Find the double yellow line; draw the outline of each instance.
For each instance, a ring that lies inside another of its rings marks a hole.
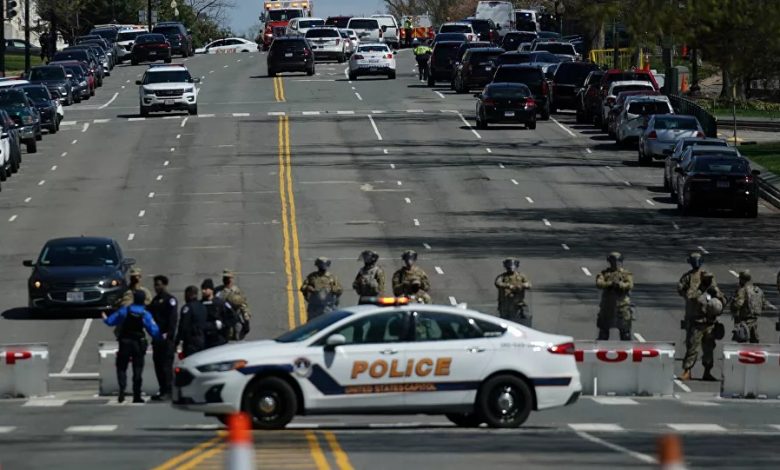
[[[172,458],[160,465],[151,470],[188,470],[192,469],[206,459],[223,451],[225,447],[223,440],[225,432],[220,432],[217,436],[204,442],[189,450]]]
[[[286,100],[284,90],[283,81],[281,75],[273,77],[274,88],[274,92],[275,98],[277,102],[285,102]]]
[[[330,448],[333,457],[339,470],[355,470],[348,457],[341,447],[334,433],[326,430],[323,434]],[[325,454],[320,446],[318,438],[315,432],[311,431],[306,431],[306,437],[308,441],[310,449],[310,453],[318,470],[330,470],[331,468]]]

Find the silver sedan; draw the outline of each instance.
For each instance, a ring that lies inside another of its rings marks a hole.
[[[695,117],[683,115],[664,114],[651,116],[640,137],[638,151],[638,160],[640,165],[651,163],[655,159],[662,159],[672,153],[678,139],[688,137],[705,137],[703,128]]]

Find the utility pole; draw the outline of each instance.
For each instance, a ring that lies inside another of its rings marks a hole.
[[[5,31],[5,0],[0,0],[0,74],[5,78],[5,54],[6,50]]]
[[[25,75],[29,72],[31,68],[30,33],[30,0],[24,0],[24,13],[25,17],[24,22],[25,46]]]
[[[149,32],[151,32],[153,27],[152,22],[152,0],[148,0],[147,3],[147,16],[148,28]]]

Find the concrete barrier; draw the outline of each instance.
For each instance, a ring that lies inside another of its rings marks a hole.
[[[780,399],[780,345],[774,344],[746,344],[731,343],[723,345],[723,380],[721,386],[721,396],[727,398],[763,398]]]
[[[675,345],[671,342],[633,342],[611,341],[575,341],[576,349],[575,356],[580,374],[583,388],[583,395],[622,395],[638,396],[673,395]]]
[[[118,350],[118,342],[114,341],[104,341],[99,343],[99,394],[102,396],[113,395],[117,395],[119,391],[115,364]],[[154,370],[152,351],[151,346],[147,349],[143,374],[142,391],[147,395],[154,395],[159,391],[159,387]],[[128,395],[132,395],[132,362],[127,368],[127,388],[125,391]]]
[[[43,396],[48,393],[49,355],[47,343],[35,343],[33,344],[16,344],[0,345],[0,396],[7,397],[26,397]]]

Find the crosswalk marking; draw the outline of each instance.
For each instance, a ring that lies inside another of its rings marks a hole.
[[[84,425],[82,426],[70,426],[65,429],[65,432],[70,433],[106,433],[115,431],[119,427],[116,425]]]
[[[34,398],[25,402],[22,406],[29,407],[59,407],[64,405],[68,400],[52,399],[40,399]]]
[[[705,423],[670,423],[666,425],[672,429],[676,431],[683,432],[724,432],[727,430],[721,426],[717,424]]]
[[[622,426],[612,423],[572,423],[568,426],[575,431],[584,432],[624,432],[625,430]]]
[[[604,405],[638,405],[639,403],[631,398],[623,397],[594,397],[593,400],[595,402]]]

